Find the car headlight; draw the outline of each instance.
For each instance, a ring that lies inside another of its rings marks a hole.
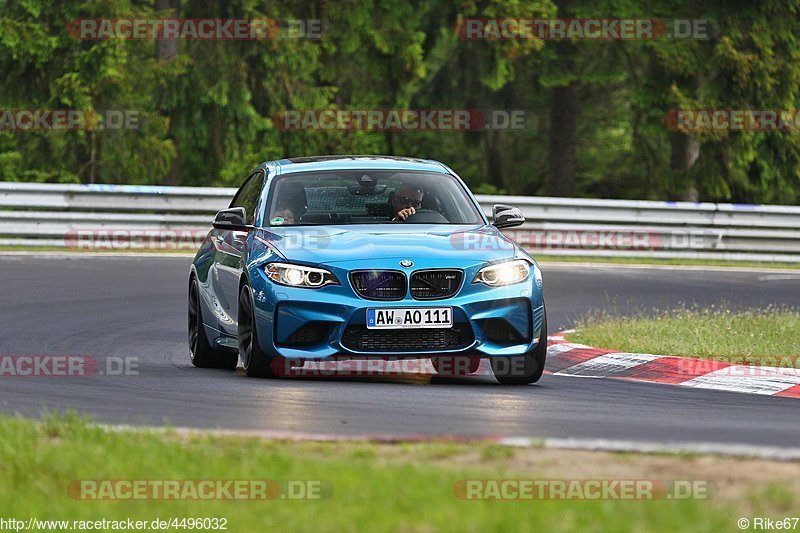
[[[272,263],[266,266],[266,272],[268,277],[275,282],[279,284],[293,287],[308,288],[319,288],[327,285],[339,283],[336,277],[330,272],[324,269],[309,267],[305,266],[281,263]]]
[[[530,263],[525,260],[514,260],[488,266],[481,269],[476,276],[472,283],[482,283],[492,287],[508,285],[522,282],[529,278],[530,270]]]

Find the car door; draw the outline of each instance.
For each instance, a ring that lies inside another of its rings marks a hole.
[[[215,282],[220,303],[230,319],[220,324],[224,333],[231,335],[237,335],[239,282],[246,258],[246,250],[248,233],[243,231],[215,230],[214,243],[216,249],[215,260]],[[261,193],[263,189],[265,174],[261,170],[251,174],[235,196],[229,207],[244,207],[246,214],[246,223],[251,226],[255,224],[256,214],[260,204]]]

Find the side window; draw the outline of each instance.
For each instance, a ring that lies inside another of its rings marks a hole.
[[[246,220],[247,224],[251,225],[255,223],[255,215],[263,186],[264,180],[264,172],[258,171],[249,177],[236,194],[229,207],[244,207],[246,212]]]

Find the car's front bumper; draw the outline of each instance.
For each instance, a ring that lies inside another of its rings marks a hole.
[[[482,263],[466,266],[463,285],[454,297],[437,300],[416,300],[409,297],[396,301],[367,300],[357,295],[349,284],[347,266],[326,265],[340,279],[340,284],[317,289],[292,288],[276,284],[267,278],[262,267],[253,268],[249,273],[255,301],[259,342],[265,353],[282,356],[288,359],[326,359],[334,357],[376,357],[399,356],[427,357],[443,354],[466,354],[484,357],[521,355],[535,348],[541,333],[543,306],[541,283],[532,273],[528,280],[514,285],[493,288],[471,283]],[[389,330],[366,330],[366,314],[368,308],[452,307],[454,331],[448,332],[438,329]],[[371,265],[375,268],[388,268],[397,261]],[[429,268],[424,263],[419,268]]]

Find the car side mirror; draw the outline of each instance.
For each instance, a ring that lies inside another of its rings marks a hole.
[[[507,205],[498,204],[493,206],[492,210],[493,218],[493,225],[498,228],[503,228],[519,226],[525,223],[525,218],[519,208]]]
[[[232,231],[248,231],[248,227],[246,223],[246,210],[242,207],[236,207],[219,211],[216,215],[212,226],[216,229]]]

